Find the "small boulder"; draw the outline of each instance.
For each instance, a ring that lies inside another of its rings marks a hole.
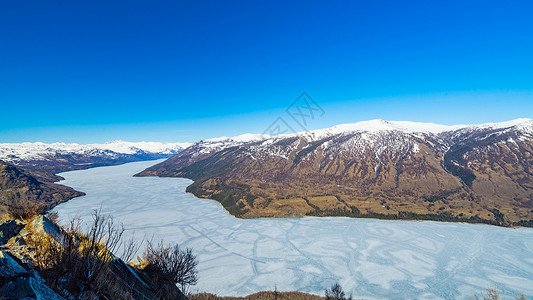
[[[59,227],[48,219],[48,218],[42,215],[38,215],[30,224],[35,231],[41,233],[45,233],[49,235],[55,239],[56,241],[61,242],[63,236]]]
[[[28,236],[30,233],[27,231],[23,229],[17,234],[20,236],[24,238]]]
[[[18,246],[22,246],[27,244],[26,243],[24,239],[20,236],[16,235],[18,236],[16,236],[12,238],[8,241],[8,244],[13,244]]]
[[[32,277],[27,278],[23,277],[20,277],[15,280],[8,283],[1,287],[0,290],[1,299],[24,299],[47,300],[60,300],[64,299],[40,281]]]
[[[0,251],[0,278],[11,278],[21,276],[27,276],[28,272],[8,253],[4,251]]]
[[[24,227],[24,223],[19,221],[13,220],[8,220],[1,223],[0,224],[0,245],[6,244],[8,240],[19,233],[22,228]]]

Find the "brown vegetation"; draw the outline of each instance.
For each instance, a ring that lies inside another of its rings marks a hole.
[[[0,216],[9,212],[18,218],[26,218],[32,214],[31,210],[36,210],[41,213],[53,207],[58,204],[83,195],[85,194],[68,187],[50,182],[61,178],[50,173],[27,170],[4,162],[0,160]]]
[[[264,291],[256,293],[243,297],[224,297],[213,295],[215,294],[203,293],[193,294],[188,296],[190,300],[275,300],[279,299],[290,300],[322,300],[325,298],[318,296],[300,292],[290,292],[268,291]]]

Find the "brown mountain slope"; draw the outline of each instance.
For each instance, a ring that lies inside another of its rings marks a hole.
[[[52,182],[61,179],[61,177],[46,172],[23,169],[4,162],[0,160],[0,214],[6,213],[9,206],[27,206],[33,204],[42,204],[45,208],[49,208],[73,198],[84,195],[83,193],[62,185],[56,184]]]
[[[173,176],[190,178],[195,181],[187,190],[198,196],[217,200],[234,215],[247,218],[260,217],[282,217],[312,215],[342,215],[346,216],[481,222],[502,225],[528,225],[533,218],[533,120],[523,119],[505,123],[451,127],[403,122],[388,122],[381,120],[344,125],[324,130],[306,132],[301,134],[245,140],[241,138],[208,140],[199,142],[177,155],[160,164],[143,171],[139,176]]]

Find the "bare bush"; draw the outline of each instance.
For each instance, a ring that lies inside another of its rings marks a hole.
[[[481,300],[479,299],[488,300],[499,300],[504,299],[500,294],[500,293],[497,288],[493,287],[488,287],[485,293],[481,293],[481,298],[479,298],[476,294],[475,296],[470,298],[470,299]],[[515,297],[516,300],[525,300],[526,298],[524,294],[520,294],[520,295]]]
[[[144,269],[158,285],[163,286],[166,284],[179,284],[184,289],[190,285],[195,285],[197,282],[197,271],[196,267],[198,263],[191,248],[181,249],[178,245],[172,246],[164,246],[162,242],[155,247],[150,241],[143,256],[143,259],[146,264]]]
[[[345,299],[349,300],[353,299],[352,298],[351,294],[349,297],[345,297],[345,293],[339,283],[335,283],[330,289],[326,289],[325,291],[326,299],[329,300],[345,300]]]
[[[7,207],[7,212],[10,218],[25,221],[29,220],[37,216],[46,212],[47,208],[44,204],[34,201],[29,201],[24,203],[20,200],[17,200]]]
[[[46,213],[46,217],[51,221],[52,221],[52,222],[57,224],[59,219],[59,217],[58,212],[54,211],[49,211]]]
[[[88,291],[98,297],[106,295],[106,279],[112,260],[118,259],[112,253],[125,244],[121,242],[124,231],[123,226],[116,226],[111,217],[105,216],[96,210],[93,214],[93,221],[87,232],[81,231],[81,220],[73,219],[68,226],[61,230],[61,235],[57,237],[41,232],[34,232],[32,238],[28,240],[28,244],[36,249],[36,255],[35,266],[48,284],[52,288],[68,298]],[[124,248],[127,254],[132,256],[136,245],[132,242],[128,242]]]

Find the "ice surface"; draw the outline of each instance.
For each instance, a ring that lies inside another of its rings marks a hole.
[[[521,292],[533,297],[533,230],[525,228],[513,229],[471,224],[339,218],[241,219],[232,217],[215,201],[197,198],[184,192],[191,180],[176,178],[134,177],[131,176],[160,160],[61,173],[66,179],[62,183],[87,193],[87,196],[76,198],[55,208],[63,221],[75,216],[88,220],[93,209],[102,208],[103,212],[111,214],[139,239],[151,237],[193,248],[199,259],[199,283],[193,290],[211,292],[223,295],[244,295],[263,290],[295,290],[323,295],[323,290],[337,281],[357,298],[376,299],[465,299],[484,290],[489,286],[496,287],[510,298]]]

